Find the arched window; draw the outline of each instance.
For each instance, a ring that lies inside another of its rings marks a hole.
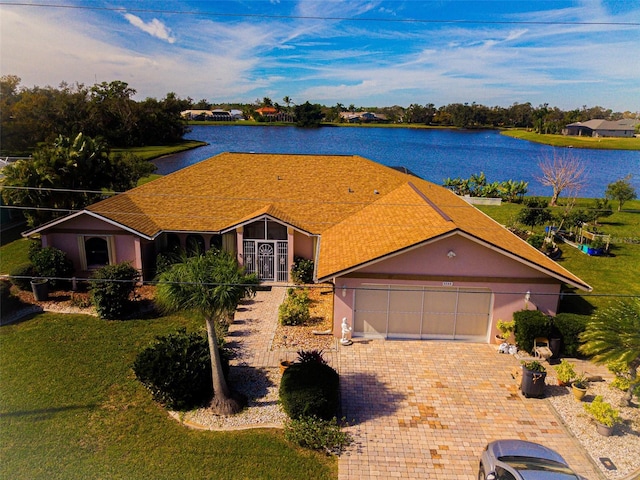
[[[222,250],[222,235],[213,235],[210,240],[210,248],[214,248],[218,250]]]
[[[166,248],[167,252],[174,253],[179,253],[181,250],[181,246],[180,239],[178,235],[173,233],[168,233],[166,239]]]
[[[90,269],[98,268],[109,264],[109,253],[107,239],[100,237],[92,237],[85,239],[85,247],[87,266]]]
[[[202,236],[197,234],[189,234],[186,239],[186,247],[187,255],[191,256],[201,254],[205,252],[205,242]]]

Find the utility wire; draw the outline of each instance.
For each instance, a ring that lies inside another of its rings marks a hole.
[[[138,286],[157,286],[161,284],[182,285],[192,285],[212,287],[226,286],[249,287],[256,287],[256,284],[201,282],[189,282],[185,281],[173,282],[153,280],[149,281],[114,279],[99,279],[88,277],[64,277],[42,276],[3,275],[1,278],[26,280],[37,279],[46,279],[50,281],[54,281],[100,283],[133,283]],[[403,286],[393,285],[391,289],[380,288],[385,284],[382,280],[379,286],[340,287],[340,290],[353,291],[427,292],[446,293],[452,292],[451,288],[434,286],[427,286],[422,290],[410,285]],[[592,297],[613,298],[640,298],[640,294],[604,293],[599,294],[593,293],[580,293],[564,291],[559,293],[539,292],[531,292],[532,296],[541,297],[545,296],[552,297],[579,297],[588,298]],[[458,292],[472,294],[484,294],[491,293],[495,295],[523,295],[527,292],[521,290],[495,290],[489,291],[471,287],[453,286]],[[286,283],[272,283],[269,287],[287,289],[291,288],[314,289],[326,290],[330,288],[335,291],[335,286],[331,284],[312,284],[302,285]],[[257,285],[258,291],[261,285]]]
[[[309,15],[286,15],[214,12],[201,11],[152,9],[116,7],[103,7],[83,5],[71,5],[40,3],[8,2],[1,2],[0,5],[45,8],[104,11],[123,13],[127,12],[161,14],[235,18],[250,18],[284,20],[310,20],[333,21],[368,22],[419,24],[467,24],[544,25],[627,26],[640,26],[640,22],[617,22],[611,21],[607,22],[599,21],[565,21],[557,20],[553,21],[519,20],[475,20],[453,19],[429,19],[374,17],[313,16]]]

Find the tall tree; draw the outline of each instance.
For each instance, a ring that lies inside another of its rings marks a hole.
[[[34,226],[68,212],[80,209],[96,201],[101,197],[103,189],[121,190],[130,188],[136,184],[139,178],[146,176],[155,170],[154,165],[130,154],[112,156],[104,140],[91,138],[80,133],[74,138],[60,136],[51,144],[47,144],[36,149],[31,159],[23,159],[8,165],[3,170],[4,177],[2,195],[7,204],[24,208],[25,216],[30,226]]]
[[[585,168],[576,157],[569,155],[558,155],[554,149],[553,158],[545,157],[538,164],[543,174],[537,178],[543,185],[552,187],[553,193],[549,205],[556,206],[559,197],[562,192],[568,190],[573,196],[584,186],[585,180],[584,176]]]
[[[295,106],[296,126],[301,127],[319,127],[322,119],[322,110],[320,104],[311,104],[308,100],[303,104]]]
[[[197,312],[205,319],[212,366],[212,380],[214,395],[209,407],[218,414],[235,414],[243,407],[242,399],[231,391],[226,382],[222,370],[215,327],[216,322],[225,322],[230,313],[235,311],[241,299],[255,294],[258,281],[255,275],[247,275],[231,254],[213,249],[204,254],[186,258],[160,275],[155,301],[166,311],[192,310]]]
[[[637,197],[636,192],[631,183],[632,174],[630,174],[625,177],[609,184],[606,189],[604,197],[610,200],[614,200],[618,202],[618,212],[621,211],[623,204],[627,201],[635,199]]]
[[[620,362],[627,367],[630,381],[630,386],[620,404],[630,406],[632,401],[633,391],[638,382],[637,371],[640,366],[640,299],[634,299],[619,302],[595,314],[580,337],[582,344],[578,349],[584,354],[592,357],[593,361],[600,364],[616,363]]]

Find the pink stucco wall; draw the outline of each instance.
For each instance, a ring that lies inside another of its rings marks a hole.
[[[492,293],[491,328],[486,340],[491,341],[498,332],[495,326],[498,320],[512,320],[513,313],[526,308],[530,309],[537,308],[546,314],[555,315],[558,306],[561,283],[552,279],[543,273],[461,236],[454,236],[419,248],[360,269],[357,273],[359,278],[339,277],[335,279],[334,318],[334,332],[340,336],[342,318],[346,316],[349,325],[353,325],[353,309],[356,289],[367,283],[398,285],[420,285],[432,287],[450,286],[455,287],[488,288]],[[426,276],[426,278],[396,278],[400,275]],[[525,294],[530,291],[530,301],[525,303]],[[456,256],[449,259],[448,252],[454,252]],[[366,274],[371,274],[373,278],[360,278]]]
[[[64,223],[59,228],[53,227],[42,235],[43,246],[53,246],[67,253],[74,265],[75,271],[80,271],[82,265],[78,243],[78,235],[91,236],[113,236],[115,248],[115,263],[130,262],[136,269],[142,270],[140,251],[141,247],[139,238],[105,222],[87,215],[81,215]]]
[[[313,259],[315,257],[314,246],[314,237],[295,231],[294,236],[294,256],[297,256],[309,259]]]

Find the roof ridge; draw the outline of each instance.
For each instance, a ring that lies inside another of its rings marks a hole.
[[[418,196],[437,212],[444,220],[450,222],[454,221],[439,207],[434,203],[421,191],[413,184],[412,181],[407,182],[408,186],[412,188]]]

